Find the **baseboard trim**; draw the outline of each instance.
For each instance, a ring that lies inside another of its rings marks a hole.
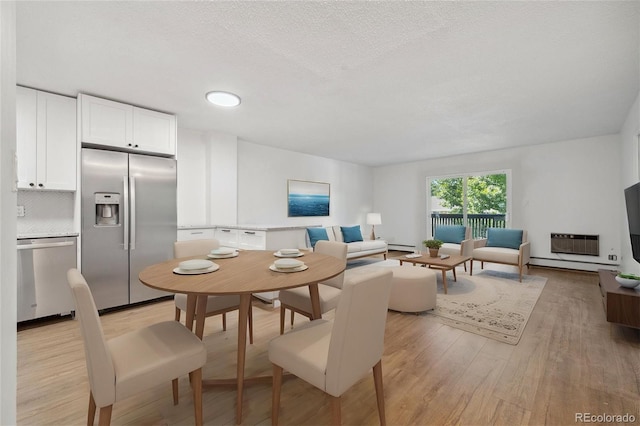
[[[588,262],[573,260],[563,260],[539,257],[531,257],[530,265],[539,266],[555,267],[565,269],[571,269],[594,272],[600,269],[616,269],[620,264],[593,262]]]

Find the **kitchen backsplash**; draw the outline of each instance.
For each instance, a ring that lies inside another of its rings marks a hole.
[[[36,235],[42,235],[68,233],[74,233],[74,199],[75,193],[71,192],[41,191],[18,191],[17,198],[17,206],[24,206],[24,217],[17,216],[17,231],[18,237],[24,236],[29,237]]]

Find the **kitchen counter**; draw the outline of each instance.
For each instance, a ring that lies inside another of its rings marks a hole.
[[[38,238],[61,237],[78,237],[80,233],[66,232],[46,232],[41,233],[23,233],[17,235],[17,239],[32,239]]]
[[[284,230],[305,229],[309,227],[319,227],[323,225],[180,225],[176,228],[179,230],[204,229],[214,229],[218,228],[233,229],[238,229],[256,231],[280,231]]]
[[[215,229],[217,225],[179,225],[177,228],[179,230],[202,229]]]
[[[311,227],[319,227],[322,225],[218,225],[214,228],[237,229],[256,231],[279,231],[301,229],[305,229]]]

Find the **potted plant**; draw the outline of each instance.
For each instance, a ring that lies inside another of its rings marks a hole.
[[[443,241],[435,239],[428,239],[430,240],[425,240],[424,239],[423,244],[429,251],[430,257],[437,257],[439,249],[442,245]]]

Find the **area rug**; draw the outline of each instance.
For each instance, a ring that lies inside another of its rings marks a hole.
[[[438,270],[437,275],[438,290],[436,308],[432,311],[427,311],[427,314],[436,316],[443,324],[513,345],[519,342],[531,314],[546,283],[546,278],[529,275],[523,276],[523,282],[519,283],[519,274],[487,269],[477,272],[471,276],[457,268],[457,281],[453,281],[451,272],[447,273],[448,294],[444,294],[442,284],[442,274]],[[398,260],[379,260],[367,259],[367,262],[357,263],[348,268],[357,270],[361,268],[399,266]]]
[[[546,283],[547,279],[542,277],[527,275],[523,276],[522,284],[518,280],[518,274],[489,270],[484,270],[471,276],[458,272],[456,283],[448,276],[448,294],[443,294],[440,272],[438,278],[437,307],[429,313],[438,317],[443,324],[506,343],[515,345],[519,342],[531,314]]]

